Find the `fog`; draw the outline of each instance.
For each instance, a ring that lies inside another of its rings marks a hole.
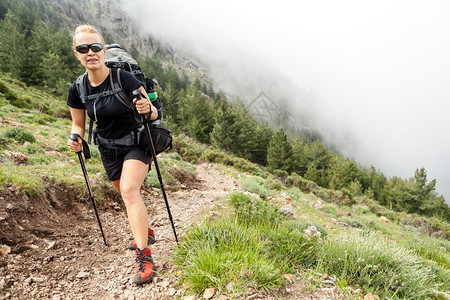
[[[446,170],[450,163],[450,66],[450,1],[359,1],[285,1],[192,0],[188,1],[132,0],[123,2],[123,8],[132,15],[141,30],[199,57],[206,63],[217,82],[225,88],[234,90],[243,97],[253,97],[272,84],[270,80],[286,83],[282,91],[294,95],[305,90],[301,96],[291,98],[296,106],[293,110],[308,114],[315,120],[314,125],[328,144],[334,145],[346,156],[354,159],[363,166],[374,166],[388,176],[412,177],[416,168],[424,167],[428,173],[428,180],[437,179],[437,192],[445,196],[447,203],[450,203],[450,176]],[[305,91],[310,97],[304,97]]]

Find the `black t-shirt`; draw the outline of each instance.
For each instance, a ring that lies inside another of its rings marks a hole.
[[[124,136],[140,126],[134,116],[134,112],[123,104],[113,95],[99,98],[96,102],[95,100],[86,101],[86,107],[82,102],[76,87],[76,81],[70,86],[67,105],[73,108],[82,109],[87,109],[87,113],[90,118],[96,121],[98,134],[104,138],[115,139],[120,138]],[[125,93],[130,99],[134,99],[132,92],[143,84],[130,73],[121,70],[120,76],[123,89]],[[89,84],[89,80],[87,80],[86,96],[111,90],[110,80],[109,76],[99,86],[93,87]]]

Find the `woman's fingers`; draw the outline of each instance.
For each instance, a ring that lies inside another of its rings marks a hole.
[[[80,142],[71,140],[69,138],[68,142],[68,146],[70,151],[73,152],[77,152],[81,151],[82,147],[82,144]]]
[[[148,100],[146,99],[142,99],[138,101],[137,102],[135,98],[133,102],[137,103],[136,104],[136,107],[139,113],[141,114],[145,114],[150,112],[150,104]]]

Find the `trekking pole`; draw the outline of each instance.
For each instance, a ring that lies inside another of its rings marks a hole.
[[[151,154],[153,158],[157,174],[161,189],[165,202],[169,217],[172,227],[176,242],[177,242],[178,245],[178,240],[174,224],[166,194],[164,187],[162,178],[158,163],[156,157],[156,153],[153,141],[151,137],[151,132],[150,127],[148,123],[148,120],[143,116],[141,116],[142,121],[144,125],[145,129],[149,142]],[[133,91],[133,95],[139,100],[141,99],[141,91],[138,89]],[[151,110],[150,113],[151,115]]]
[[[87,173],[82,155],[82,151],[81,150],[77,152],[76,152],[78,156],[84,176],[88,190],[90,198],[92,202],[95,213],[100,229],[103,239],[105,246],[108,246],[106,242],[105,236],[102,227],[100,219],[97,210],[93,195],[90,184],[89,182]],[[73,141],[77,141],[79,136],[78,134],[74,133],[70,135],[70,139]],[[84,143],[83,145],[83,149],[85,147]],[[86,146],[87,148],[87,143]]]

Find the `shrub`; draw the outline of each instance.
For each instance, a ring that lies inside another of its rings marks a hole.
[[[355,214],[360,215],[367,214],[371,213],[370,208],[368,206],[361,204],[357,205],[352,206],[352,209]]]
[[[26,142],[28,142],[32,143],[36,142],[36,138],[33,135],[33,134],[27,131],[20,127],[12,127],[14,128],[9,128],[5,133],[6,137],[16,141],[17,143],[21,143],[22,144]]]
[[[310,181],[295,173],[292,174],[292,175],[288,177],[288,182],[294,186],[299,188],[301,190],[309,193],[310,192],[318,188],[317,184],[312,181]]]
[[[269,193],[268,187],[264,180],[258,177],[245,177],[247,178],[243,179],[242,188],[247,191],[253,193],[258,194],[261,198],[266,199]]]

